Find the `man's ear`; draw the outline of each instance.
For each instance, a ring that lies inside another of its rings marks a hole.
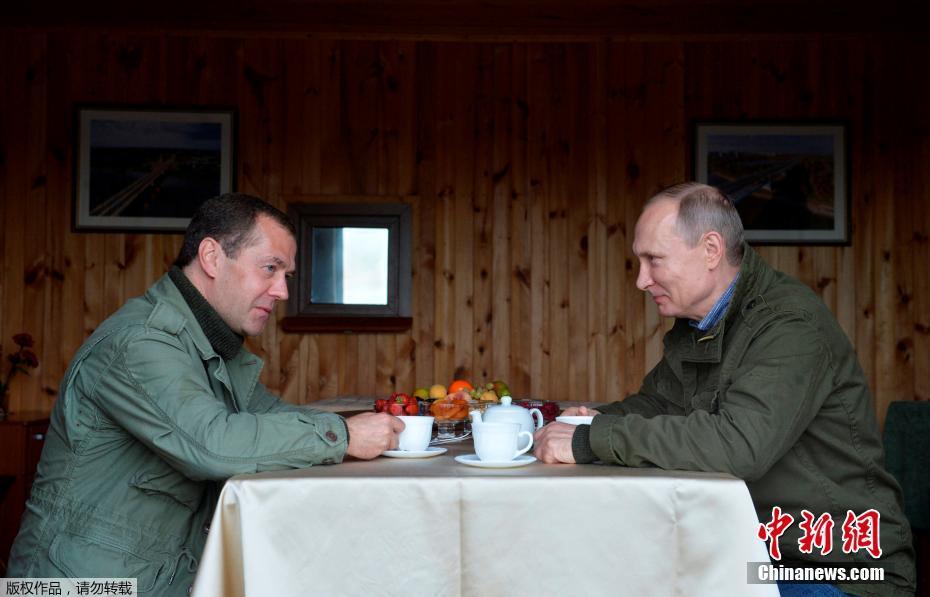
[[[220,262],[225,255],[219,242],[211,237],[206,237],[201,242],[198,249],[198,262],[201,268],[208,277],[213,278],[217,278]]]
[[[702,244],[704,249],[706,262],[708,269],[715,269],[725,258],[725,244],[721,235],[715,231],[708,231],[702,238]]]

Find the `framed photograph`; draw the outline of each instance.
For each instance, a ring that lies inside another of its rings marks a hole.
[[[850,231],[846,161],[846,127],[842,124],[775,124],[697,123],[695,131],[695,180],[718,187],[734,201],[742,219],[747,241],[756,244],[850,244]]]
[[[232,191],[235,167],[234,156],[234,112],[230,110],[196,110],[78,107],[76,117],[76,137],[74,227],[76,231],[163,232],[183,232],[193,214],[202,202],[211,197]]]

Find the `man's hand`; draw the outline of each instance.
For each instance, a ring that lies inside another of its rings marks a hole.
[[[376,413],[371,412],[359,414],[345,420],[349,433],[349,442],[347,454],[360,459],[373,459],[385,451],[398,448],[398,435],[405,427],[404,422],[393,416],[383,413]]]
[[[575,463],[572,450],[572,438],[577,426],[557,422],[553,422],[536,431],[534,435],[534,454],[541,461],[545,463]]]
[[[588,408],[584,406],[578,407],[571,407],[564,410],[561,414],[561,416],[595,416],[602,413],[592,408]]]

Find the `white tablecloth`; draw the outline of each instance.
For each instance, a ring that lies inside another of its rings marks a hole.
[[[774,585],[747,584],[747,562],[767,561],[765,545],[756,537],[757,518],[744,482],[726,475],[688,473],[594,465],[541,465],[496,470],[467,467],[454,461],[452,455],[470,452],[471,443],[452,444],[448,454],[423,460],[381,458],[294,471],[232,477],[222,492],[193,590],[196,597],[343,595],[451,596],[586,595],[778,595]]]

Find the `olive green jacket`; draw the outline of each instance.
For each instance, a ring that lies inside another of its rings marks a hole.
[[[600,461],[636,467],[655,466],[665,469],[725,472],[745,480],[761,522],[770,522],[774,505],[793,516],[795,521],[779,541],[783,562],[852,562],[884,565],[886,580],[883,585],[841,585],[842,590],[858,595],[906,595],[914,592],[915,569],[910,530],[902,511],[900,487],[884,467],[882,446],[869,387],[851,344],[830,311],[815,293],[796,279],[771,269],[747,244],[738,284],[724,319],[712,329],[704,333],[680,319],[664,338],[664,357],[646,377],[638,394],[598,409],[607,416],[595,416],[589,431],[590,448]],[[864,549],[854,554],[843,554],[842,529],[848,509],[858,516],[872,507],[880,512],[880,544],[883,556],[876,562]],[[801,554],[798,545],[802,508],[817,517],[826,512],[833,518],[833,552],[824,557],[816,546],[812,554]]]
[[[347,446],[346,427],[341,416],[287,404],[270,394],[258,380],[263,362],[243,348],[234,359],[225,362],[214,350],[176,286],[167,275],[102,323],[76,354],[63,379],[27,509],[11,554],[8,575],[18,577],[136,577],[141,595],[188,595],[221,484],[232,475],[342,461]]]

